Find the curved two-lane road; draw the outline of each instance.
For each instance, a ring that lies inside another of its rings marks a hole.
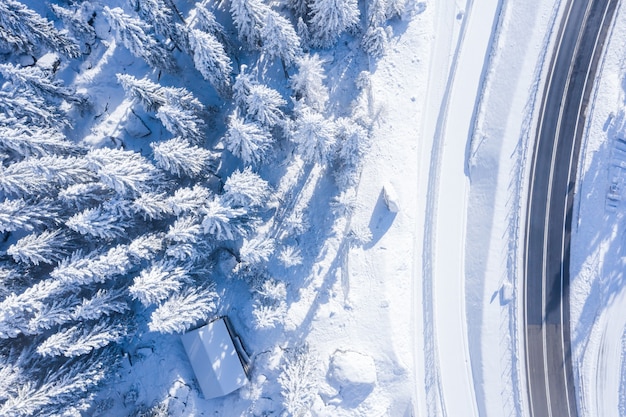
[[[569,273],[570,239],[575,181],[586,110],[602,49],[618,0],[569,0],[557,38],[555,52],[550,65],[547,83],[542,104],[530,175],[531,182],[527,214],[524,262],[525,269],[524,314],[527,379],[530,415],[534,417],[574,417],[578,415],[572,372],[569,321]]]

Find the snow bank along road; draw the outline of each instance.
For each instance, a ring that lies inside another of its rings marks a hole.
[[[424,138],[433,138],[429,164],[427,197],[424,228],[422,265],[423,283],[424,373],[427,406],[417,415],[458,416],[470,417],[478,414],[469,356],[465,313],[464,258],[466,208],[469,184],[465,171],[465,152],[473,131],[473,123],[487,57],[500,0],[467,0],[464,9],[452,10],[453,2],[440,2],[436,5],[439,17],[455,16],[461,24],[450,70],[443,93],[429,90],[430,108],[439,111],[425,114],[429,119],[423,131]],[[449,51],[450,43],[457,35],[456,28],[452,28],[452,36],[442,38],[445,51]],[[436,55],[432,63],[442,63],[442,55]],[[441,53],[436,45],[433,50],[437,54]],[[439,24],[437,30],[448,29]],[[435,70],[441,72],[441,67]]]
[[[531,169],[531,181],[527,216],[525,250],[525,297],[524,307],[526,362],[530,414],[539,417],[578,416],[572,375],[569,321],[569,264],[572,211],[577,167],[586,109],[592,89],[595,73],[602,49],[618,0],[570,0],[565,12],[543,99],[541,113]]]

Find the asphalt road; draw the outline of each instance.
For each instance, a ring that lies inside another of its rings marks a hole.
[[[530,415],[536,417],[574,417],[578,415],[571,360],[569,317],[569,267],[572,212],[577,168],[586,110],[602,49],[618,0],[569,0],[559,32],[544,94],[531,167],[524,261],[525,265],[524,319],[527,378]]]

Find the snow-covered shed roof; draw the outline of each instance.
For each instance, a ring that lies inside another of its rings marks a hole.
[[[247,376],[224,317],[220,318],[201,327],[180,336],[205,399],[219,397],[230,393],[241,387],[247,383]]]

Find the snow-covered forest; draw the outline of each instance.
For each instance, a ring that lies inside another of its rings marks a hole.
[[[423,5],[406,0],[206,0],[197,3],[185,0],[56,0],[51,2],[4,0],[0,4],[0,233],[0,416],[115,415],[111,410],[124,410],[125,415],[168,415],[163,406],[107,397],[100,393],[146,339],[175,343],[171,337],[216,316],[233,313],[249,330],[261,332],[281,329],[290,298],[312,265],[309,241],[318,246],[330,235],[359,246],[372,237],[350,222],[361,165],[377,115],[370,102],[368,65],[384,54],[392,31],[390,22],[416,13]],[[315,367],[314,357],[304,345],[293,348],[281,364],[282,374],[275,382],[282,394],[282,412],[298,417],[311,403],[310,370]],[[311,230],[309,218],[323,213],[325,230]],[[313,200],[325,210],[311,213],[307,205]],[[300,199],[301,189],[313,189],[310,199]]]

